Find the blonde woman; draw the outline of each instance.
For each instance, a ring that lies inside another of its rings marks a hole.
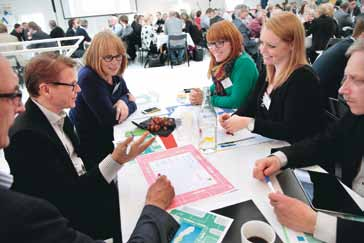
[[[110,31],[104,31],[97,34],[94,38],[86,52],[85,57],[85,66],[78,72],[78,83],[81,88],[80,92],[77,96],[75,108],[71,109],[70,113],[70,117],[77,129],[80,140],[80,147],[82,152],[87,160],[97,163],[114,149],[113,140],[113,126],[122,122],[131,114],[136,110],[135,98],[129,91],[125,81],[122,76],[126,67],[127,63],[126,51],[121,41],[121,39]]]
[[[260,38],[260,50],[266,69],[266,74],[262,73],[257,82],[256,88],[245,104],[233,115],[223,114],[219,119],[221,124],[228,132],[233,133],[240,129],[247,128],[251,131],[273,139],[285,140],[292,143],[314,134],[319,131],[321,127],[320,118],[322,114],[322,107],[319,89],[318,79],[312,69],[307,63],[304,45],[304,31],[303,26],[298,17],[291,13],[281,13],[269,19],[263,27]]]

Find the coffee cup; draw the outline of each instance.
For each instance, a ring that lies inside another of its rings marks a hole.
[[[276,238],[276,236],[275,232],[271,226],[265,222],[257,220],[252,220],[243,224],[241,228],[241,235],[242,243],[274,243]]]

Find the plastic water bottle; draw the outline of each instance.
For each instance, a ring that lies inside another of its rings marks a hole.
[[[198,117],[199,137],[199,148],[201,152],[206,153],[216,152],[216,136],[217,120],[217,116],[213,107],[210,101],[210,92],[209,88],[204,88],[204,98],[202,103],[200,112]]]

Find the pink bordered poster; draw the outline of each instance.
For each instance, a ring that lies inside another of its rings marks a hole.
[[[222,176],[216,168],[209,163],[195,147],[191,145],[169,149],[165,151],[153,153],[138,157],[136,159],[149,185],[151,185],[159,175],[166,175],[174,187],[176,195],[170,207],[170,209],[192,202],[232,190],[234,187],[226,178]]]

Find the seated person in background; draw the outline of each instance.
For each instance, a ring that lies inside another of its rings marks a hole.
[[[49,39],[51,38],[47,33],[43,32],[39,25],[32,21],[28,23],[30,38],[30,40],[36,40]],[[31,49],[35,48],[39,48],[56,47],[58,43],[54,42],[45,42],[47,43],[42,43],[32,44],[27,47]]]
[[[319,81],[322,92],[324,103],[326,106],[328,101],[328,97],[337,98],[338,94],[338,90],[340,86],[342,80],[344,76],[344,70],[348,59],[345,55],[346,52],[355,40],[360,39],[364,39],[364,16],[359,16],[356,18],[356,22],[352,37],[349,37],[341,40],[337,43],[328,49],[323,52],[315,61],[312,66],[315,71],[319,77]]]
[[[319,5],[318,10],[319,17],[315,18],[306,32],[306,36],[312,35],[312,45],[307,51],[309,57],[310,63],[314,63],[314,62],[318,55],[316,51],[320,51],[325,50],[328,42],[331,38],[339,34],[337,22],[333,18],[333,14],[334,10],[332,5],[329,3],[326,3]]]
[[[236,27],[231,22],[224,20],[216,23],[209,28],[206,37],[211,58],[208,73],[208,77],[211,78],[213,83],[210,87],[212,105],[225,108],[237,108],[244,104],[247,98],[254,88],[258,77],[258,72],[255,63],[245,51],[242,45],[242,37]],[[192,89],[190,96],[191,104],[198,105],[202,103],[203,95],[202,89]]]
[[[85,38],[80,42],[79,46],[76,51],[78,56],[81,57],[82,57],[85,52],[85,48],[84,44],[85,42],[89,43],[92,40],[87,31],[87,28],[88,24],[87,20],[83,19],[84,20],[77,19],[78,23],[78,27],[75,34],[77,36],[82,36]],[[83,23],[81,26],[81,22]],[[87,27],[84,27],[85,26]]]
[[[127,15],[121,15],[119,18],[119,23],[121,24],[122,28],[123,29],[119,32],[119,36],[124,43],[125,43],[127,50],[128,57],[130,60],[134,60],[136,57],[135,38],[133,34],[133,29],[129,23],[128,22],[129,20]]]
[[[125,150],[131,140],[130,139],[118,145],[111,155],[107,155],[99,164],[92,167],[85,168],[86,161],[79,157],[79,142],[71,122],[67,116],[64,110],[75,106],[76,94],[81,91],[76,80],[76,76],[74,68],[76,63],[71,59],[53,54],[43,54],[32,59],[26,67],[25,74],[26,86],[31,98],[26,102],[26,112],[18,116],[10,132],[11,145],[5,151],[5,156],[14,175],[15,181],[12,189],[48,200],[55,205],[70,222],[73,227],[98,239],[106,239],[112,237],[116,240],[120,240],[120,222],[118,196],[117,189],[113,181],[122,165],[142,152],[146,147],[150,145],[153,139],[143,144],[144,137],[132,145],[130,153],[126,155]],[[90,220],[90,216],[98,220]]]
[[[298,18],[294,14],[286,12],[276,15],[270,18],[263,27],[260,39],[260,51],[266,66],[266,73],[261,73],[254,91],[247,101],[240,107],[238,111],[231,116],[225,113],[219,117],[220,124],[229,132],[233,133],[240,129],[246,128],[251,131],[273,139],[285,140],[291,143],[298,141],[306,137],[316,134],[322,126],[321,123],[323,112],[323,108],[321,101],[318,79],[311,67],[307,65],[304,43],[304,31],[303,26]]]
[[[18,40],[16,36],[9,34],[8,33],[7,26],[1,23],[0,24],[0,43],[7,43],[14,42],[18,42]],[[21,46],[11,45],[13,46],[9,45],[8,46],[4,46],[0,47],[0,52],[15,51],[20,47],[21,49]]]
[[[157,38],[157,34],[152,25],[153,17],[151,14],[146,14],[148,15],[145,15],[141,32],[141,35],[142,49],[147,50],[150,52],[154,53],[158,53],[157,47],[156,46]]]
[[[76,106],[70,110],[70,117],[76,127],[80,140],[80,147],[82,156],[89,162],[93,161],[95,165],[114,150],[114,145],[113,126],[119,124],[137,109],[134,96],[130,93],[122,76],[127,64],[126,51],[119,37],[109,31],[98,32],[85,54],[85,67],[80,70],[78,74],[78,83],[81,88],[81,92],[77,95]]]
[[[308,139],[289,147],[281,148],[272,156],[256,161],[253,176],[258,179],[264,179],[264,176],[270,176],[279,170],[283,167],[296,167],[307,166],[315,164],[324,165],[330,163],[340,163],[342,167],[342,181],[361,196],[364,197],[364,185],[363,181],[364,175],[364,152],[363,148],[364,134],[364,95],[364,40],[358,40],[349,49],[347,53],[351,55],[345,70],[345,80],[339,91],[343,96],[349,106],[350,110],[337,124],[313,138]],[[311,207],[296,199],[288,197],[280,193],[270,193],[269,198],[279,221],[283,224],[297,231],[311,233],[316,238],[325,242],[334,243],[342,243],[346,242],[355,243],[363,242],[363,237],[364,223],[345,219],[328,215],[324,213],[314,211]]]
[[[50,34],[50,38],[60,38],[65,37],[65,33],[63,29],[59,26],[57,24],[55,20],[50,20],[49,22],[49,26],[51,30]]]
[[[62,216],[56,207],[46,201],[8,190],[12,183],[12,176],[0,171],[0,219],[1,217],[0,242],[33,243],[47,243],[51,242],[64,243],[89,243],[104,242],[93,240],[88,236],[71,228],[67,219]],[[138,221],[134,231],[129,239],[128,243],[139,242],[157,243],[164,242],[170,242],[178,228],[178,224],[169,214],[164,211],[170,204],[174,196],[174,190],[167,178],[163,175],[149,188],[144,208]],[[17,78],[13,72],[8,62],[4,58],[0,56],[0,70],[2,75],[0,77],[0,149],[6,148],[9,144],[10,139],[8,135],[10,127],[13,125],[14,119],[17,114],[24,112],[24,107],[21,101],[21,93],[19,89]],[[27,158],[24,162],[24,166],[32,167],[29,171],[38,172],[32,166],[38,162],[38,158],[33,160]],[[120,152],[126,156],[131,156],[125,154],[125,144],[124,149],[118,148]],[[91,202],[86,202],[87,203],[81,206],[77,209],[81,210]],[[98,218],[91,217],[90,221],[98,222]],[[139,150],[141,147],[137,145],[133,145],[134,149]],[[41,155],[48,150],[42,150],[36,155]],[[35,144],[32,140],[28,145]],[[23,151],[19,151],[19,155],[23,154]],[[33,151],[29,155],[38,153]],[[41,175],[38,179],[48,175]],[[71,200],[78,198],[68,198]]]
[[[23,38],[22,31],[23,31],[22,27],[19,23],[15,23],[17,24],[14,24],[14,29],[9,33],[12,35],[16,37],[17,37],[18,41],[22,41],[24,40]]]

